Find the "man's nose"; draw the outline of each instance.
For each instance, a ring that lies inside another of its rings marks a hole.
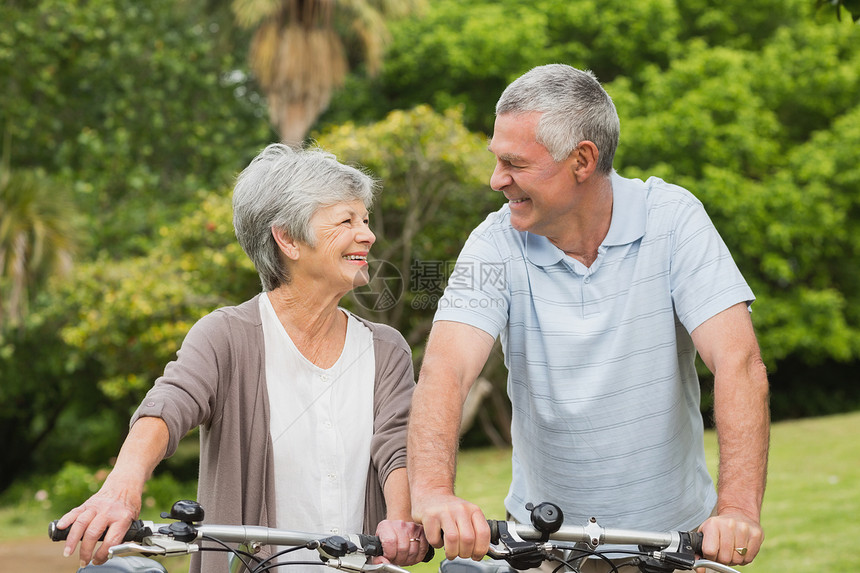
[[[497,161],[490,179],[490,185],[493,190],[501,191],[511,183],[511,178],[501,163]]]

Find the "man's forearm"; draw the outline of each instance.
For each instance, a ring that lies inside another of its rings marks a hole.
[[[732,381],[721,379],[718,375],[715,381],[715,401],[714,410],[720,453],[718,484],[718,514],[737,509],[756,521],[760,521],[760,515],[766,482],[770,420],[768,402],[768,384],[764,366],[760,360],[753,360],[746,370],[735,375],[741,379]]]
[[[425,378],[415,387],[410,418],[407,451],[409,479],[413,500],[424,493],[437,492],[453,493],[462,405],[459,389],[450,385],[446,386],[436,383],[430,378]]]

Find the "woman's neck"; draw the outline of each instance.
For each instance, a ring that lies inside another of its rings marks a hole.
[[[342,296],[324,296],[312,289],[291,283],[269,292],[267,294],[278,318],[298,350],[310,361],[322,368],[329,368],[336,362],[342,351],[345,340],[347,323],[346,316],[337,306]]]

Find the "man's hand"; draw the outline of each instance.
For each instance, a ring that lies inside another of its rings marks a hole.
[[[702,549],[704,558],[713,560],[723,564],[733,566],[750,564],[759,551],[764,538],[763,531],[760,524],[740,511],[727,510],[719,515],[706,520],[700,528],[703,535]]]
[[[420,504],[413,503],[413,518],[424,524],[424,531],[431,546],[438,548],[444,546],[447,559],[452,559],[456,557],[469,558],[477,561],[484,557],[489,549],[490,531],[486,518],[478,506],[450,494],[433,494],[420,497]]]

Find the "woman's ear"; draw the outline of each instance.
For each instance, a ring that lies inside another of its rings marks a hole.
[[[273,226],[271,228],[271,232],[281,252],[287,257],[292,260],[298,260],[300,252],[299,243],[284,231]]]

